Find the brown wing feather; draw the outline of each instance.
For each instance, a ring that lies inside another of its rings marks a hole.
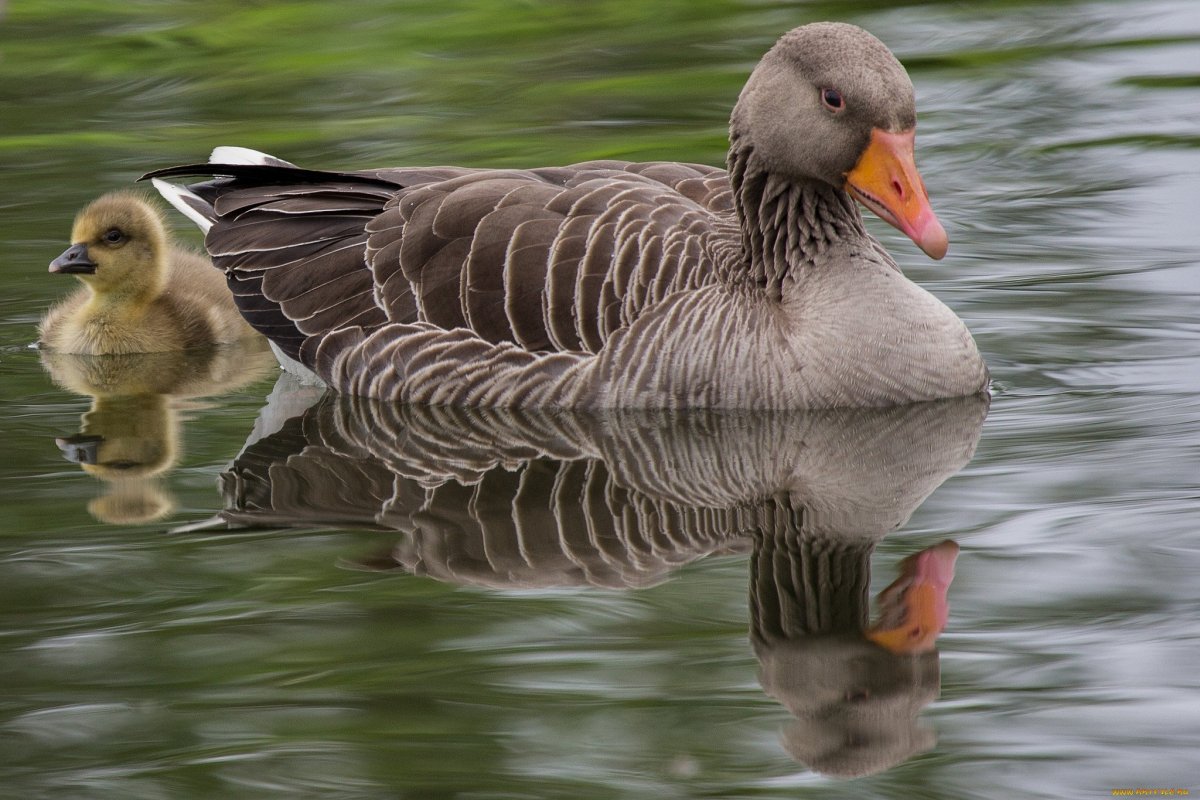
[[[540,296],[544,289],[545,264],[535,264],[535,253],[542,252],[538,236],[557,229],[562,218],[536,204],[518,204],[499,207],[480,220],[473,237],[471,250],[466,266],[466,283],[463,304],[469,326],[480,336],[491,342],[512,341],[527,346],[515,332],[522,324],[513,319],[512,312],[523,313],[527,308],[540,313]],[[544,349],[549,341],[543,336],[537,338],[537,349]],[[529,225],[533,221],[543,224],[539,226]]]
[[[598,351],[611,335],[668,294],[715,280],[714,254],[731,245],[730,194],[725,172],[698,164],[598,162],[526,171],[443,168],[379,170],[356,173],[324,173],[278,166],[172,168],[161,175],[224,173],[234,176],[190,188],[213,205],[215,221],[205,240],[216,264],[224,270],[242,312],[253,325],[279,341],[285,351],[311,362],[326,336],[343,327],[377,328],[385,323],[427,323],[446,330],[466,328],[483,343],[516,345],[528,351]]]
[[[511,342],[530,350],[599,350],[612,332],[632,322],[643,308],[679,288],[704,284],[715,277],[706,242],[691,247],[677,241],[682,235],[705,237],[726,235],[713,213],[726,214],[728,190],[723,171],[692,165],[665,163],[590,162],[582,165],[526,171],[482,171],[457,173],[448,179],[400,189],[386,209],[368,224],[367,258],[377,285],[377,300],[392,322],[412,322],[410,298],[416,298],[416,320],[447,329],[465,327],[489,343]]]
[[[547,280],[553,245],[565,221],[553,214],[534,219],[526,220],[515,227],[509,245],[504,273],[504,310],[516,341],[527,349],[536,351],[556,349],[544,317],[545,298],[548,291]]]

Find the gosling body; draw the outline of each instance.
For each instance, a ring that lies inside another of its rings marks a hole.
[[[159,210],[134,193],[120,192],[104,195],[83,209],[73,224],[70,247],[50,264],[50,273],[74,275],[84,284],[48,312],[40,325],[40,344],[56,352],[93,355],[174,351],[223,344],[258,335],[240,316],[221,274],[208,259],[170,242]]]

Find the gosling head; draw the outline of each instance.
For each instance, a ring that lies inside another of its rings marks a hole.
[[[752,148],[763,169],[793,180],[820,181],[844,190],[869,209],[908,236],[931,257],[939,260],[947,250],[947,235],[929,205],[927,193],[913,157],[916,116],[913,86],[904,68],[883,43],[863,29],[848,24],[824,22],[799,27],[784,35],[758,64],[741,93],[731,119],[731,136],[735,144]]]
[[[160,212],[140,196],[127,192],[114,192],[100,197],[79,212],[73,224],[70,247],[49,264],[49,273],[76,275],[98,294],[108,293],[137,295],[154,293],[161,289],[165,270],[166,233]]]

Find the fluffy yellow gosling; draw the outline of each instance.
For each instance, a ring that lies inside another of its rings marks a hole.
[[[48,311],[40,326],[40,340],[45,348],[60,352],[92,355],[172,351],[232,342],[258,334],[241,318],[221,272],[202,256],[171,244],[159,210],[134,193],[114,192],[98,198],[79,213],[72,228],[71,246],[49,265],[49,273],[75,275],[85,284]]]

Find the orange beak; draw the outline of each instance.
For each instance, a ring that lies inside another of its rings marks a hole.
[[[906,558],[901,564],[901,576],[880,594],[880,619],[865,632],[865,637],[895,654],[909,654],[926,652],[933,649],[936,638],[944,628],[948,617],[947,593],[954,574],[954,566],[959,549],[957,543],[946,541]]]
[[[874,213],[909,237],[932,259],[941,259],[949,248],[946,232],[931,209],[925,187],[915,164],[914,149],[915,129],[893,134],[877,128],[872,131],[870,142],[853,169],[846,174],[846,191]]]

